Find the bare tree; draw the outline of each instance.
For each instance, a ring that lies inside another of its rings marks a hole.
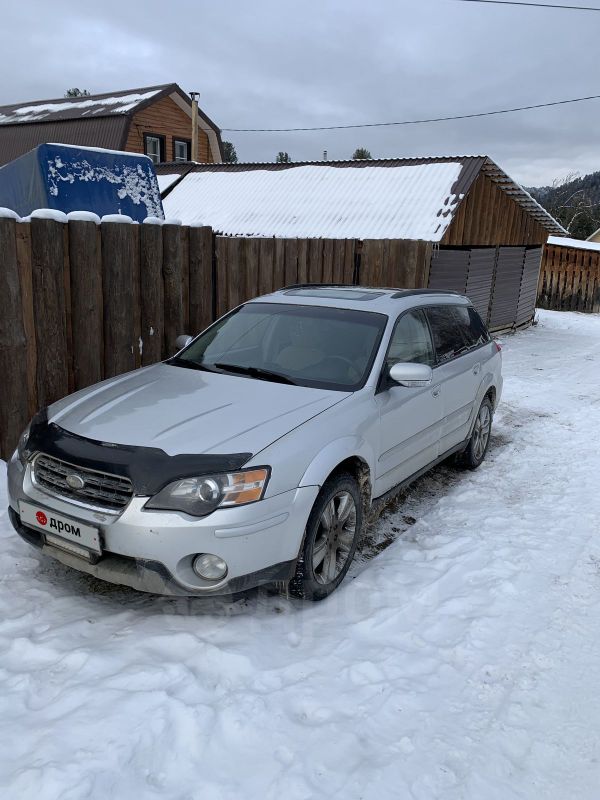
[[[584,239],[600,228],[600,200],[592,190],[589,183],[590,175],[583,178],[577,173],[571,173],[563,179],[556,179],[551,186],[536,192],[537,198],[542,205],[562,224],[572,237]]]

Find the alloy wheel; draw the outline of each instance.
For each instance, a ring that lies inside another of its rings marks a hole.
[[[352,548],[356,531],[357,511],[354,499],[349,492],[342,490],[333,496],[324,509],[319,520],[317,533],[313,547],[312,564],[314,577],[317,582],[324,585],[330,583],[336,579],[344,568]]]
[[[488,404],[483,404],[478,413],[473,432],[473,452],[476,459],[480,460],[483,456],[485,452],[490,434],[491,424],[491,413]]]

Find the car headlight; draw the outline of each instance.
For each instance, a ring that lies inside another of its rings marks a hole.
[[[31,455],[31,451],[27,447],[29,439],[30,431],[30,423],[25,429],[21,435],[18,442],[17,449],[17,455],[19,460],[24,467],[28,460]]]
[[[208,515],[218,508],[242,505],[262,500],[269,476],[269,468],[257,468],[228,473],[186,478],[170,483],[143,506],[148,509],[176,510],[199,517]]]

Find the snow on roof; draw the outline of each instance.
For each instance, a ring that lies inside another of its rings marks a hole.
[[[93,97],[66,98],[59,101],[30,103],[19,106],[7,106],[0,109],[0,124],[15,124],[40,121],[74,116],[81,117],[91,117],[110,114],[126,114],[138,105],[159,93],[162,89],[158,88],[149,91],[120,94],[116,93],[113,97],[104,95]]]
[[[270,170],[190,172],[163,198],[165,215],[180,218],[185,225],[201,223],[212,226],[215,231],[229,235],[317,238],[384,238],[440,241],[452,219],[454,210],[462,197],[452,192],[464,166],[460,161],[441,162],[393,167],[368,166],[344,169],[332,166],[303,165],[279,171]]]
[[[157,174],[159,188],[161,193],[163,192],[177,180],[181,176],[178,174]]]
[[[547,243],[553,245],[593,251],[600,251],[600,243],[564,237],[550,236]]]

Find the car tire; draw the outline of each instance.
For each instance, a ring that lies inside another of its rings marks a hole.
[[[348,473],[341,473],[327,480],[319,493],[308,520],[303,545],[298,560],[295,574],[288,586],[289,594],[297,598],[319,601],[331,594],[343,580],[352,562],[361,533],[363,521],[363,504],[360,490],[356,479]]]
[[[458,461],[459,465],[467,469],[472,470],[477,469],[481,464],[485,458],[489,446],[493,416],[493,407],[490,399],[487,395],[483,400],[478,411],[469,443],[466,448],[460,455]]]

